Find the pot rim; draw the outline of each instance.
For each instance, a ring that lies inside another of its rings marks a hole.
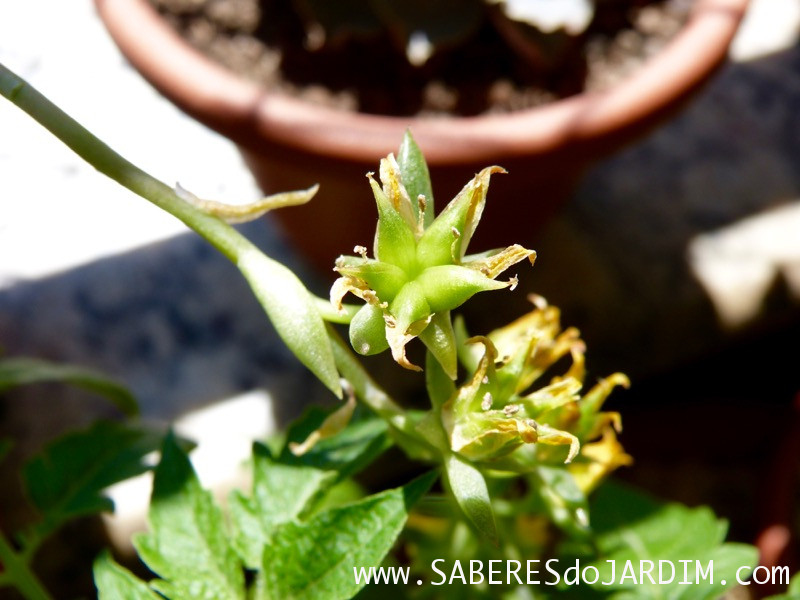
[[[697,0],[688,23],[665,48],[623,82],[603,92],[585,93],[538,107],[505,114],[450,118],[400,117],[354,113],[316,105],[263,88],[218,65],[185,42],[145,0],[94,0],[99,16],[123,54],[151,84],[186,112],[242,145],[255,149],[264,141],[314,155],[334,155],[357,162],[370,162],[395,150],[404,130],[411,128],[430,165],[446,165],[466,162],[488,164],[500,157],[523,157],[592,144],[634,137],[637,130],[651,126],[696,91],[726,59],[728,47],[751,0]]]

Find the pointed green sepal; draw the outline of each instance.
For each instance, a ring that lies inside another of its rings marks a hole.
[[[395,265],[406,271],[410,270],[415,263],[416,253],[416,240],[414,232],[408,223],[392,204],[390,200],[371,176],[370,181],[378,210],[378,221],[374,244],[374,254],[378,260]]]
[[[360,257],[342,256],[337,261],[335,270],[343,276],[357,277],[367,283],[370,289],[374,290],[382,302],[391,302],[408,279],[404,271],[396,265]]]
[[[418,244],[417,254],[419,262],[426,265],[443,265],[461,261],[464,256],[469,242],[481,217],[485,204],[491,174],[505,172],[501,167],[487,167],[476,175],[445,208],[425,231]]]
[[[412,205],[418,213],[422,212],[424,228],[430,226],[434,219],[434,201],[431,182],[427,164],[419,147],[410,132],[407,129],[398,152],[397,161],[399,165],[404,185],[409,195]],[[424,206],[420,211],[419,196],[425,197]]]
[[[420,333],[419,337],[442,368],[448,378],[455,381],[457,373],[457,355],[455,337],[449,311],[435,312],[428,326]]]
[[[499,538],[486,482],[481,472],[470,463],[454,454],[450,454],[445,460],[444,465],[450,489],[457,503],[469,521],[479,533],[495,545],[499,545]]]
[[[98,600],[117,600],[121,598],[128,600],[158,600],[162,597],[151,590],[147,584],[128,570],[116,563],[111,557],[109,551],[104,551],[95,561],[93,567],[94,580],[98,591]]]
[[[509,283],[494,280],[473,269],[456,265],[442,265],[427,268],[417,277],[416,282],[421,288],[432,311],[437,312],[451,310],[460,306],[475,294],[482,291],[496,290],[509,287]]]
[[[417,281],[410,281],[402,288],[394,300],[390,305],[390,312],[396,322],[397,327],[401,332],[406,333],[411,325],[430,316],[432,312],[426,298],[424,291]]]

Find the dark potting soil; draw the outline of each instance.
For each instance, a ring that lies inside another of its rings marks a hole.
[[[288,0],[150,0],[176,30],[205,54],[247,78],[284,93],[301,97],[308,101],[347,110],[390,115],[472,115],[525,109],[584,91],[607,89],[635,70],[660,50],[686,22],[693,0],[598,0],[594,19],[585,33],[573,40],[556,65],[539,69],[511,49],[488,20],[461,46],[435,53],[422,67],[414,67],[386,36],[353,40],[309,49],[307,30]]]

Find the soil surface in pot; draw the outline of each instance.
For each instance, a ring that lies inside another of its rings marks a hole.
[[[386,115],[472,115],[525,109],[584,91],[604,90],[630,74],[671,39],[688,17],[693,0],[598,0],[593,20],[585,32],[577,37],[556,39],[551,36],[548,43],[565,45],[565,50],[547,66],[536,65],[513,49],[489,18],[458,46],[438,51],[421,66],[412,66],[388,35],[344,38],[335,43],[315,43],[308,25],[292,9],[295,3],[284,0],[150,0],[170,24],[196,48],[234,71],[273,90],[300,97],[311,102],[347,110]]]

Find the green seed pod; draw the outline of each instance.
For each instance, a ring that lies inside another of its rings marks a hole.
[[[428,268],[419,275],[416,280],[424,293],[431,310],[435,312],[450,310],[458,307],[475,294],[481,291],[495,290],[508,287],[508,283],[494,280],[487,277],[478,271],[469,268],[456,265],[443,265]]]
[[[330,295],[333,305],[342,310],[342,298],[350,292],[374,307],[361,311],[351,324],[351,339],[358,352],[373,353],[385,348],[387,341],[394,359],[407,369],[420,369],[406,360],[405,345],[419,335],[450,378],[456,377],[455,341],[449,311],[455,309],[477,292],[509,287],[516,281],[498,282],[494,279],[509,267],[526,258],[533,261],[534,252],[517,245],[464,259],[467,246],[482,214],[491,174],[504,171],[498,167],[488,167],[475,176],[437,217],[433,218],[433,197],[427,165],[409,133],[402,142],[399,162],[391,154],[380,162],[380,184],[369,174],[369,180],[378,210],[378,221],[374,244],[374,259],[367,258],[367,249],[358,245],[354,251],[360,256],[342,256],[337,261],[335,270],[342,276],[333,284]],[[383,339],[377,334],[382,325],[384,329]]]
[[[351,346],[361,355],[372,355],[385,351],[389,346],[385,331],[385,323],[382,309],[372,304],[366,304],[356,313],[351,322],[349,331]]]

